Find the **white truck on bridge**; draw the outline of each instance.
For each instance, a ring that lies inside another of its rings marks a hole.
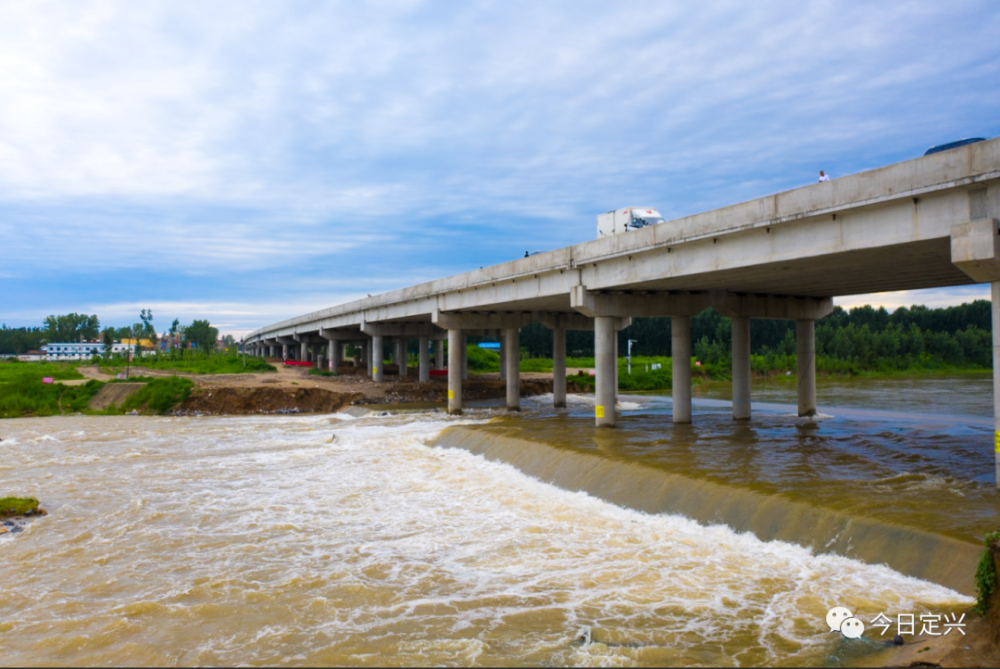
[[[600,238],[646,227],[664,222],[661,215],[655,208],[637,207],[628,207],[612,211],[597,216],[597,236]]]

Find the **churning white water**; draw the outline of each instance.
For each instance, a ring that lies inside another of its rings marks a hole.
[[[29,524],[25,531],[0,537],[4,573],[0,599],[0,656],[4,665],[99,664],[572,665],[712,665],[817,664],[864,649],[829,633],[823,617],[836,604],[867,614],[958,610],[971,601],[957,593],[889,570],[779,542],[765,543],[722,526],[703,527],[682,517],[645,515],[538,482],[509,467],[463,451],[432,448],[425,444],[455,419],[431,414],[353,419],[347,416],[189,418],[75,417],[5,421],[0,428],[0,494],[36,495],[51,514]],[[572,643],[585,628],[591,630],[592,644]]]

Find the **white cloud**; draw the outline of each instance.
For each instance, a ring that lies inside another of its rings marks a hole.
[[[839,297],[834,299],[834,304],[845,309],[868,305],[885,308],[891,312],[900,307],[908,307],[920,305],[930,308],[940,308],[959,305],[977,300],[991,300],[991,293],[989,284],[979,284],[977,285],[947,288],[901,291]]]

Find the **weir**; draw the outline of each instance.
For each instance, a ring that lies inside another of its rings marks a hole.
[[[883,564],[910,576],[938,583],[967,595],[975,595],[973,578],[981,549],[979,544],[801,501],[778,494],[766,494],[726,483],[672,473],[638,462],[613,457],[606,453],[586,452],[504,434],[502,425],[450,426],[431,444],[438,447],[463,449],[491,460],[510,464],[524,473],[569,491],[581,491],[617,505],[652,514],[680,514],[704,524],[724,524],[739,532],[750,532],[763,541],[778,540],[810,547],[816,554],[832,553],[874,564]]]
[[[732,417],[737,420],[751,419],[750,319],[796,320],[799,383],[798,414],[807,417],[816,414],[815,321],[830,314],[836,296],[986,283],[992,284],[995,383],[1000,381],[1000,137],[612,236],[335,306],[260,328],[245,339],[254,353],[280,344],[283,355],[308,356],[307,342],[348,340],[365,345],[369,363],[365,371],[380,381],[387,337],[406,345],[412,340],[448,340],[449,413],[462,413],[462,381],[467,378],[466,338],[472,334],[501,340],[509,409],[519,409],[516,343],[520,327],[539,322],[553,330],[558,354],[554,369],[563,371],[565,348],[560,343],[567,329],[595,332],[596,403],[593,420],[598,428],[617,424],[617,333],[638,316],[672,317],[676,350],[690,353],[689,317],[711,307],[732,320]],[[677,398],[675,424],[690,421],[691,362],[688,355],[673,355],[673,396]],[[995,470],[1000,475],[1000,393],[995,393]],[[420,380],[429,379],[428,361],[421,357]],[[557,378],[553,404],[566,401]]]

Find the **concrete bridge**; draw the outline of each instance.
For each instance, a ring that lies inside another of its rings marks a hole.
[[[342,343],[362,344],[368,372],[376,381],[383,378],[382,350],[387,341],[396,341],[397,360],[406,353],[401,341],[420,340],[419,380],[429,380],[429,341],[437,341],[437,365],[443,363],[443,339],[448,339],[448,412],[462,411],[462,380],[466,375],[465,338],[470,335],[493,335],[501,339],[502,376],[507,380],[507,407],[519,409],[519,329],[536,321],[554,330],[554,405],[565,406],[565,333],[569,328],[595,331],[596,426],[614,426],[617,389],[617,332],[641,315],[672,318],[673,422],[691,422],[690,317],[711,306],[732,319],[733,417],[750,418],[750,318],[796,320],[800,416],[816,412],[814,323],[831,312],[833,296],[985,283],[992,283],[995,388],[1000,377],[1000,144],[998,138],[608,237],[335,306],[261,328],[246,339],[249,352],[284,355],[320,361],[324,345],[328,361],[340,357]],[[1000,402],[995,392],[997,470],[1000,475]]]

